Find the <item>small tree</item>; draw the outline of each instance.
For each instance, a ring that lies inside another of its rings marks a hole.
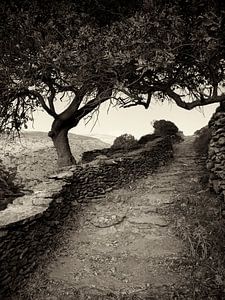
[[[112,144],[111,149],[116,150],[129,150],[136,147],[137,146],[137,142],[133,135],[127,134],[123,134],[115,139],[113,145]]]
[[[153,125],[154,131],[154,133],[163,136],[174,136],[178,133],[178,129],[176,125],[173,122],[165,120],[157,120],[159,121],[154,121]]]

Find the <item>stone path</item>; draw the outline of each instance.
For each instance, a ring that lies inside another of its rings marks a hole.
[[[181,257],[185,255],[185,247],[173,231],[170,219],[165,213],[165,208],[175,202],[180,187],[182,193],[182,178],[190,177],[190,185],[192,180],[196,180],[198,173],[195,163],[195,155],[191,145],[192,139],[188,138],[181,144],[176,146],[175,159],[169,165],[160,167],[157,173],[140,180],[134,186],[116,190],[99,199],[94,199],[88,203],[84,203],[78,219],[74,217],[67,226],[64,240],[58,250],[52,255],[48,265],[41,270],[37,271],[28,287],[32,299],[46,299],[50,300],[65,299],[120,299],[124,296],[137,295],[141,298],[128,298],[132,299],[179,299],[173,297],[175,291],[187,281],[190,274],[189,268],[180,265]]]

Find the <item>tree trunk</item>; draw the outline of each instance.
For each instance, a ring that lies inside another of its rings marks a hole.
[[[55,147],[57,153],[58,159],[57,163],[59,167],[69,166],[77,163],[76,162],[76,161],[71,152],[71,151],[68,138],[68,132],[70,128],[66,127],[64,127],[62,123],[56,122],[59,120],[55,120],[52,125],[52,129],[48,134],[51,138]]]

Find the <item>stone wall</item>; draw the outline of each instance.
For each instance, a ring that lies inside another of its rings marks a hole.
[[[82,163],[88,163],[94,160],[98,157],[100,156],[104,156],[110,158],[114,158],[126,155],[127,153],[128,155],[133,152],[132,151],[140,149],[143,149],[143,147],[147,147],[153,145],[162,139],[162,136],[154,134],[150,134],[143,136],[138,142],[134,143],[131,147],[127,149],[119,148],[106,148],[93,150],[84,152],[81,159]]]
[[[56,247],[57,235],[59,236],[68,216],[71,211],[78,210],[76,215],[79,215],[79,202],[88,201],[84,199],[99,197],[110,191],[114,188],[118,188],[154,171],[158,166],[166,163],[172,156],[172,146],[170,140],[166,139],[160,139],[150,147],[139,150],[134,153],[113,159],[97,160],[89,164],[74,166],[61,173],[51,176],[47,182],[37,185],[32,195],[28,195],[18,198],[4,210],[0,212],[0,299],[6,299],[6,296],[14,293],[18,287],[22,287],[31,273],[42,260],[47,251]]]
[[[208,153],[207,168],[209,171],[209,183],[211,188],[218,194],[225,196],[225,110],[221,107],[217,109],[217,110],[212,117],[209,123],[209,127],[211,131],[211,139],[209,145]]]

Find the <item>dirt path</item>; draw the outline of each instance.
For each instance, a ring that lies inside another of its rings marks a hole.
[[[191,145],[192,140],[189,138],[177,147],[174,161],[166,166],[160,167],[157,173],[139,181],[134,186],[116,190],[101,199],[94,199],[89,203],[84,204],[79,216],[79,220],[73,219],[66,229],[67,233],[61,247],[56,252],[47,266],[35,274],[29,288],[32,299],[62,300],[75,299],[123,299],[167,299],[181,299],[175,298],[175,293],[188,279],[190,271],[180,264],[181,257],[185,255],[185,248],[173,231],[171,223],[165,212],[166,207],[176,201],[177,191],[182,184],[182,178],[190,177],[190,183],[198,177],[198,171],[195,165],[195,155]],[[178,191],[188,193],[188,187],[184,190]],[[141,298],[131,298],[135,295]]]

